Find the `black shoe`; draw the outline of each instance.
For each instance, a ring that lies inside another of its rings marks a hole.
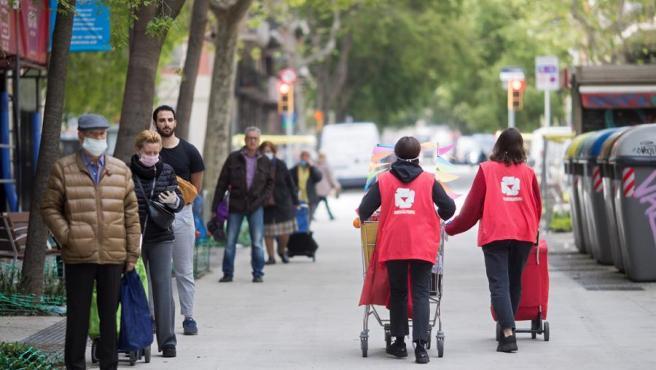
[[[233,277],[231,276],[225,275],[218,281],[221,283],[231,282],[233,281]]]
[[[162,348],[162,356],[166,358],[171,358],[176,357],[176,350],[175,346],[167,346]]]
[[[198,329],[197,324],[193,318],[186,318],[183,322],[183,334],[186,335],[197,335],[198,333]]]
[[[398,358],[404,358],[408,356],[406,345],[404,341],[403,340],[395,339],[395,340],[386,350],[387,353],[394,356]]]
[[[416,343],[415,350],[416,363],[424,364],[429,363],[430,359],[426,349],[426,344],[422,341],[418,342],[414,342]]]
[[[255,283],[263,283],[263,278],[261,276],[257,276],[253,278],[252,282]]]
[[[282,261],[282,262],[286,264],[289,263],[289,258],[287,254],[288,253],[280,253],[278,254]]]
[[[502,352],[511,353],[517,351],[518,349],[516,338],[515,334],[514,334],[510,336],[503,336],[501,337],[497,348],[497,352]]]
[[[276,262],[274,258],[269,258],[265,263],[265,265],[271,265],[276,264]]]

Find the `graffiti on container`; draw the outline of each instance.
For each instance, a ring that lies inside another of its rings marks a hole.
[[[645,215],[649,221],[650,226],[655,242],[656,240],[656,169],[637,187],[633,196],[638,199],[642,203],[648,204],[648,207],[645,212]]]
[[[637,146],[632,149],[633,153],[640,156],[656,156],[656,143],[653,141],[648,140],[650,141],[643,141]]]

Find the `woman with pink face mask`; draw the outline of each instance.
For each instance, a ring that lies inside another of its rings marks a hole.
[[[138,134],[135,142],[137,153],[132,157],[130,165],[139,205],[139,211],[142,233],[142,242],[141,251],[143,260],[146,267],[152,292],[150,305],[153,307],[158,346],[159,350],[164,357],[176,357],[175,312],[171,279],[173,246],[175,237],[171,227],[164,228],[154,222],[148,214],[148,200],[159,202],[173,212],[179,212],[184,206],[181,193],[177,185],[176,176],[172,167],[159,159],[159,154],[162,147],[162,137],[155,131],[145,130]]]

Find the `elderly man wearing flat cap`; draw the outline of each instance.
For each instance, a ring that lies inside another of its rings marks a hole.
[[[123,162],[106,154],[108,121],[103,117],[92,113],[80,117],[78,121],[78,135],[82,148],[78,152],[62,158],[55,162],[51,171],[41,209],[44,220],[51,231],[63,247],[62,254],[65,265],[65,282],[67,298],[67,314],[65,352],[66,369],[86,369],[85,357],[92,290],[95,281],[100,322],[100,338],[97,354],[101,369],[117,369],[117,347],[116,312],[118,307],[122,272],[133,269],[139,255],[140,229],[137,200],[130,170]]]

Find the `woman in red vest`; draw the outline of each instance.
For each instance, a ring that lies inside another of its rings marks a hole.
[[[396,338],[394,342],[386,352],[400,358],[408,356],[404,337],[409,334],[408,319],[408,274],[412,282],[413,340],[416,344],[415,353],[417,363],[429,363],[429,358],[426,348],[429,332],[429,318],[430,314],[429,297],[431,269],[436,260],[439,244],[440,222],[434,207],[438,205],[439,216],[443,219],[449,219],[455,212],[455,204],[432,174],[424,172],[419,165],[420,144],[414,137],[403,137],[397,143],[394,150],[398,160],[392,164],[390,171],[380,175],[377,183],[372,186],[361,202],[358,212],[361,220],[367,220],[380,206],[381,212],[376,246],[361,299],[361,304],[380,304],[385,302],[376,302],[370,298],[375,295],[373,277],[377,268],[379,275],[389,279],[389,298],[391,335]]]
[[[513,330],[515,326],[514,317],[520,302],[522,272],[531,248],[537,242],[541,208],[540,188],[533,170],[526,165],[526,155],[522,136],[518,130],[510,128],[503,131],[497,140],[489,161],[482,163],[460,214],[446,226],[446,232],[451,236],[467,231],[480,220],[478,235],[478,245],[482,246],[491,296],[491,302],[503,332],[497,348],[498,352],[515,352],[518,348]]]

